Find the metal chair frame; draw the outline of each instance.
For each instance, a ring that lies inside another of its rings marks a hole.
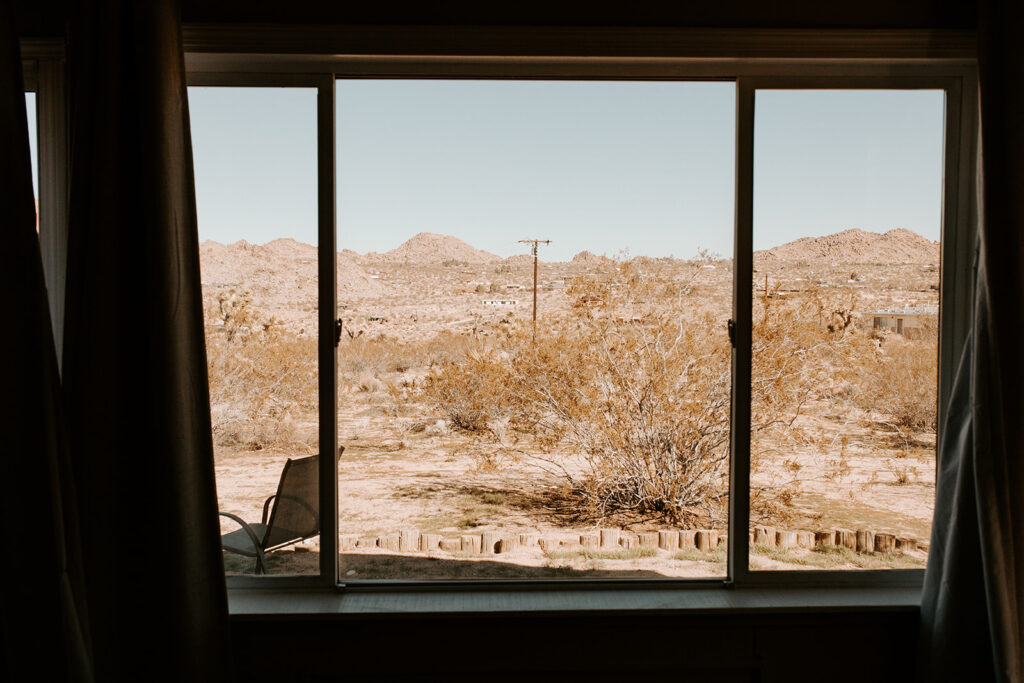
[[[260,524],[264,529],[262,538],[251,525],[235,514],[219,511],[219,515],[230,519],[238,523],[251,540],[255,550],[256,568],[256,575],[268,574],[266,566],[266,554],[319,535],[320,531],[320,519],[316,509],[306,501],[292,496],[283,496],[282,491],[289,470],[293,463],[305,460],[318,458],[318,454],[306,458],[294,459],[289,458],[285,464],[279,480],[277,492],[266,499],[263,505],[262,516]],[[286,498],[297,503],[308,511],[315,521],[316,532],[305,536],[291,538],[283,542],[270,546],[264,544],[271,536],[277,505],[271,507],[271,503]],[[221,546],[225,551],[248,556],[248,554],[234,549]]]

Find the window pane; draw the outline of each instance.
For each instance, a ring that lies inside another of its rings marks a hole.
[[[25,96],[30,148],[33,187],[36,203],[38,216],[38,198],[39,194],[38,185],[38,139],[37,124],[36,93],[32,92],[26,92]],[[37,232],[38,230],[38,217],[37,218]]]
[[[319,445],[317,339],[317,212],[316,89],[194,87],[189,89],[201,252],[201,261],[218,498],[221,512],[235,515],[247,525],[263,549],[283,546],[265,557],[270,574],[319,574],[318,498],[316,458]],[[225,569],[230,574],[249,574],[256,570],[252,537],[236,519],[220,517],[224,545],[240,552],[225,552]]]
[[[940,233],[942,203],[944,94],[940,91],[826,91],[766,90],[755,93],[754,255],[751,470],[752,570],[921,568],[925,565],[934,502]]]
[[[363,80],[338,83],[339,303],[346,330],[339,350],[341,579],[463,579],[724,576],[731,357],[726,324],[731,310],[735,88],[733,83],[663,83]],[[537,289],[531,240],[538,240]]]

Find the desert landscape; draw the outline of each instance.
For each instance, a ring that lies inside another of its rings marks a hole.
[[[582,248],[570,262],[539,262],[536,337],[532,327],[533,259],[528,253],[503,259],[450,236],[420,233],[387,253],[338,252],[338,316],[343,322],[338,357],[339,482],[342,580],[591,577],[709,577],[725,575],[731,354],[728,329],[733,285],[732,259],[704,253],[690,259],[594,255]],[[752,405],[751,564],[752,569],[860,569],[925,566],[934,494],[939,245],[905,229],[874,233],[854,229],[820,238],[807,238],[755,253]],[[317,453],[317,248],[289,238],[263,244],[203,242],[201,256],[218,493],[220,509],[257,522],[287,459]],[[319,543],[312,539],[267,557],[272,574],[316,573]],[[228,573],[252,573],[253,560],[226,554]],[[224,534],[238,527],[222,517]]]

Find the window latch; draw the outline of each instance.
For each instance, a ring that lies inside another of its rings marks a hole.
[[[340,344],[341,337],[342,333],[342,328],[343,324],[342,319],[339,318],[335,320],[335,347],[337,348]]]
[[[729,319],[727,323],[728,334],[731,346],[735,347],[736,343],[735,338],[736,327],[734,319]]]

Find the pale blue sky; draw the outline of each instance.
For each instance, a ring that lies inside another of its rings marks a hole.
[[[478,247],[505,256],[525,251],[517,240],[533,236],[554,240],[541,254],[547,260],[567,259],[582,249],[612,255],[627,247],[633,255],[692,257],[701,246],[728,257],[732,255],[735,85],[729,83],[362,80],[338,82],[338,246],[362,252],[389,250],[421,230],[454,235]],[[880,232],[900,226],[937,240],[941,205],[942,92],[762,91],[758,93],[755,142],[755,248],[763,248],[808,235],[822,235],[853,227]],[[315,90],[306,89],[189,88],[201,239],[263,243],[280,236],[316,243]]]
[[[820,236],[855,227],[876,233],[903,227],[936,241],[940,238],[943,165],[943,91],[827,91],[761,90],[755,94],[755,160],[754,249],[768,248],[804,236]]]
[[[37,130],[36,93],[29,92],[25,94],[30,145],[32,172],[33,186],[36,198],[38,197],[37,180],[38,169]]]

